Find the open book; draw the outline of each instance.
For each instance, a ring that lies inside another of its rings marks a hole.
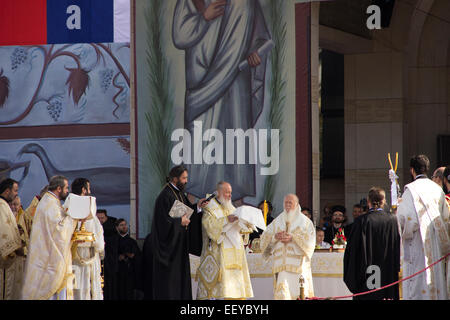
[[[66,199],[64,203],[63,207],[66,211],[68,215],[75,219],[91,219],[96,213],[96,198],[91,196],[80,196],[70,193]]]
[[[187,214],[187,216],[188,220],[191,216],[194,210],[178,200],[175,200],[175,201],[171,209],[170,208],[169,216],[173,218],[179,218]]]
[[[263,215],[261,210],[257,208],[250,206],[245,205],[238,207],[233,213],[233,215],[237,216],[240,220],[243,220],[250,223],[263,230],[267,229],[266,228],[266,225],[264,221]]]

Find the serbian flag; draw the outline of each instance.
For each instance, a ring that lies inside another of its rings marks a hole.
[[[74,43],[93,43],[130,42],[130,0],[0,0],[0,46],[11,45],[28,45]]]

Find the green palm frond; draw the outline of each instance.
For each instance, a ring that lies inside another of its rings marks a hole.
[[[145,13],[146,22],[148,27],[147,34],[146,61],[148,65],[148,72],[147,77],[149,82],[148,91],[150,98],[150,102],[144,115],[145,115],[146,133],[146,151],[143,161],[143,171],[147,178],[143,179],[143,183],[148,186],[150,191],[145,196],[146,205],[144,207],[151,212],[158,193],[156,190],[160,190],[166,182],[166,177],[171,165],[171,151],[172,145],[171,136],[174,124],[174,103],[171,94],[169,77],[170,73],[170,66],[166,58],[163,40],[163,31],[165,12],[165,0],[153,0]],[[147,233],[151,230],[152,220],[150,215],[144,224],[147,226]]]
[[[170,94],[170,85],[168,77],[169,73],[169,67],[163,47],[162,37],[163,31],[163,23],[162,18],[164,14],[163,0],[154,0],[146,13],[146,19],[148,26],[147,36],[148,40],[147,54],[146,58],[149,68],[148,78],[149,80],[149,93],[151,101],[148,110],[145,114],[147,126],[147,155],[152,171],[151,178],[157,180],[159,186],[164,185],[166,176],[171,164],[170,155],[172,143],[170,139],[173,127],[174,117],[174,104]]]
[[[270,92],[271,96],[270,101],[270,109],[268,119],[270,129],[278,129],[279,133],[280,153],[281,152],[283,138],[282,125],[284,120],[283,117],[283,113],[286,99],[285,94],[286,84],[284,68],[285,60],[287,24],[283,19],[284,7],[284,1],[272,0],[270,3],[271,20],[271,25],[272,37],[275,44],[271,54],[271,70],[272,76],[270,84]],[[264,188],[264,199],[273,202],[277,183],[277,175],[271,175],[266,177]],[[269,145],[268,151],[270,149],[271,141],[269,136],[268,146]]]

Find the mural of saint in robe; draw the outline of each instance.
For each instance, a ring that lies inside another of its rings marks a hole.
[[[194,139],[194,127],[201,122],[203,133],[210,129],[217,129],[225,138],[227,129],[241,129],[245,132],[254,126],[263,109],[267,54],[260,56],[255,52],[271,39],[259,0],[178,0],[174,12],[172,36],[175,47],[185,51],[185,63],[186,85],[184,117],[184,125]],[[203,197],[205,193],[214,190],[218,181],[223,180],[230,182],[233,187],[233,200],[256,195],[255,176],[255,164],[249,164],[250,147],[246,147],[245,164],[237,164],[237,149],[234,153],[234,161],[230,164],[223,153],[223,163],[203,164],[193,164],[194,154],[201,154],[211,137],[203,137],[203,145],[191,141],[191,148],[184,148],[191,155],[192,163],[186,163],[191,178],[186,191],[198,197]],[[239,64],[248,59],[250,66],[240,70]],[[227,149],[223,146],[224,154]]]

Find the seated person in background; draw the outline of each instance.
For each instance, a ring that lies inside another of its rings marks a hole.
[[[323,213],[320,219],[319,226],[325,228],[326,228],[330,225],[331,221],[331,207],[328,205],[326,205],[323,210]]]
[[[310,208],[304,207],[303,207],[301,212],[310,219],[314,224],[314,221],[312,211]]]
[[[315,249],[328,249],[332,246],[329,243],[324,241],[325,234],[323,229],[319,227],[316,227],[316,245]]]
[[[267,224],[265,225],[269,225],[274,219],[271,214],[272,214],[273,210],[273,206],[271,202],[269,201],[267,201],[268,208],[267,219]],[[258,228],[257,227],[258,230],[251,233],[249,238],[250,246],[251,248],[251,242],[255,239],[260,237],[260,236],[263,232],[264,231]],[[263,215],[264,215],[264,210],[263,208],[264,204],[264,200],[258,204],[258,208],[261,210]]]
[[[346,219],[345,212],[346,214],[346,210],[345,206],[337,205],[332,208],[331,224],[325,229],[325,241],[329,243],[333,242],[332,241],[335,237],[336,233],[338,233],[340,228],[342,228],[344,232],[345,235],[346,233],[344,229],[344,223]]]

